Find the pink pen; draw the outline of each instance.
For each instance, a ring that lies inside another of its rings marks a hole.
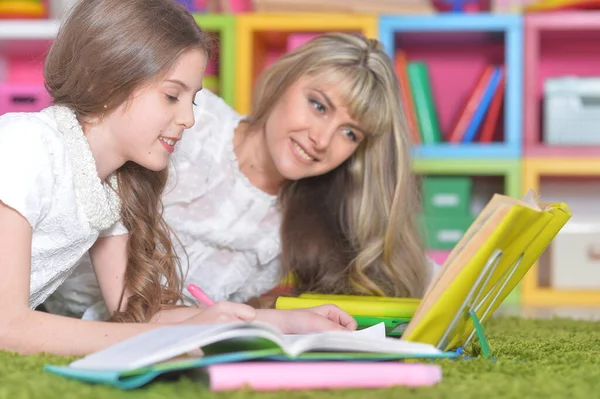
[[[202,303],[208,306],[214,305],[214,301],[209,298],[208,296],[201,288],[194,284],[190,284],[186,287],[192,296]]]

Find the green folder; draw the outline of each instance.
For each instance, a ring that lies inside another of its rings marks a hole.
[[[358,329],[362,329],[370,327],[379,323],[383,322],[385,326],[387,336],[401,336],[406,327],[412,318],[404,317],[381,317],[359,316],[352,316],[357,321],[358,325]]]

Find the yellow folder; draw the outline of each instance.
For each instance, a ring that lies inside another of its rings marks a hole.
[[[571,217],[571,211],[565,203],[539,204],[534,193],[529,192],[522,201],[497,194],[489,202],[450,254],[436,278],[431,284],[403,335],[402,339],[433,344],[444,350],[454,349],[464,345],[474,335],[474,324],[468,312],[473,312],[482,324],[487,320],[518,283]]]
[[[308,293],[303,293],[298,296],[301,298],[313,298],[331,300],[335,301],[341,299],[364,301],[386,302],[390,302],[408,304],[417,304],[417,305],[421,302],[421,298],[410,298],[388,297],[377,296],[357,295],[332,295],[328,294]]]
[[[310,296],[302,295],[299,297],[280,297],[276,299],[275,309],[294,309],[312,307],[327,304],[332,304],[336,305],[349,314],[353,316],[386,317],[396,317],[409,318],[413,316],[420,302],[411,298],[392,298],[396,300],[386,300],[386,297],[372,297],[332,295],[320,295]]]

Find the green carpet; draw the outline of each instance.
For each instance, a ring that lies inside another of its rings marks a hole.
[[[305,398],[374,398],[378,399],[395,398],[475,398],[479,399],[510,398],[526,399],[537,398],[549,399],[558,398],[591,398],[600,396],[600,323],[560,319],[535,321],[512,318],[498,318],[490,321],[485,328],[496,362],[483,359],[439,360],[443,368],[443,382],[434,387],[412,389],[400,388],[376,390],[316,391],[300,391],[286,394],[286,399]],[[245,391],[218,394],[207,391],[203,386],[188,380],[155,383],[138,390],[126,392],[102,386],[94,386],[66,379],[41,371],[45,363],[65,364],[72,360],[48,356],[23,357],[11,354],[0,352],[0,398],[42,398],[47,399],[90,398],[149,398],[199,399],[204,398],[281,398],[281,392],[263,393],[253,393]]]

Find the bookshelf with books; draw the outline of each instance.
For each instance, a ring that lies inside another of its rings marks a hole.
[[[236,68],[236,110],[243,114],[249,113],[251,109],[252,92],[257,78],[266,66],[293,47],[306,40],[316,34],[332,31],[340,31],[361,33],[369,37],[377,37],[377,19],[376,15],[323,13],[251,13],[237,15],[236,64],[241,67]]]
[[[421,16],[405,16],[383,15],[379,21],[379,37],[390,57],[395,60],[399,78],[408,92],[404,94],[409,122],[416,127],[414,154],[418,158],[432,159],[505,158],[519,158],[521,154],[522,44],[522,17],[515,15],[473,14],[450,13]]]

